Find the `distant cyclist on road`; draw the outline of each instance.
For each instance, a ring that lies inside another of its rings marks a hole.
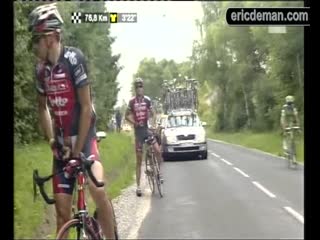
[[[285,129],[289,127],[299,126],[300,125],[299,122],[298,112],[294,104],[294,97],[289,95],[285,98],[286,103],[283,106],[281,111],[281,115],[280,122],[282,129],[284,137],[283,140],[283,147],[284,151],[287,151],[288,149],[287,143],[288,141],[288,135]]]
[[[127,121],[133,124],[134,128],[135,135],[136,153],[136,180],[137,186],[136,193],[139,198],[142,194],[142,191],[140,185],[141,172],[142,156],[142,152],[143,148],[144,140],[150,136],[150,133],[148,129],[148,121],[154,117],[154,111],[152,107],[150,98],[144,95],[143,82],[142,78],[137,78],[134,83],[135,90],[136,92],[136,96],[132,98],[129,102],[125,117]],[[162,159],[159,145],[155,137],[152,144],[152,145],[157,157],[158,162],[161,163]],[[162,176],[160,181],[163,181]]]
[[[61,45],[61,29],[63,24],[63,20],[55,4],[56,3],[40,5],[29,14],[29,29],[32,34],[32,48],[38,60],[36,71],[36,87],[38,94],[38,109],[41,126],[53,152],[53,172],[60,172],[66,164],[64,160],[70,157],[79,157],[81,152],[87,157],[94,155],[95,162],[92,166],[92,172],[98,181],[104,180],[104,170],[99,158],[96,135],[96,114],[92,105],[91,92],[88,76],[87,67],[83,53],[78,48],[65,46]],[[72,202],[72,196],[75,183],[75,178],[67,178],[63,173],[56,175],[53,179],[53,189],[55,202],[57,231],[71,218]],[[107,198],[106,192],[103,187],[98,188],[89,180],[89,189],[92,197],[98,209],[98,220],[102,228],[104,235],[109,239],[114,239],[114,225],[112,208]],[[48,105],[50,106],[51,114],[50,114]]]

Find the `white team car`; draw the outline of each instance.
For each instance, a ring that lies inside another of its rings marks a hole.
[[[173,157],[177,155],[195,155],[203,159],[207,159],[207,148],[206,133],[204,127],[207,123],[201,122],[197,114],[191,110],[175,110],[168,114],[167,119],[163,121],[161,138],[162,152],[163,159],[166,160]]]

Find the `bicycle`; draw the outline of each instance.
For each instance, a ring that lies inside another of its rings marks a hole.
[[[296,154],[295,135],[295,131],[299,131],[300,129],[300,127],[294,126],[296,127],[291,127],[285,128],[286,134],[288,134],[289,135],[284,137],[286,137],[286,140],[287,150],[285,151],[284,152],[288,161],[288,168],[292,168],[294,165],[294,169],[297,165]]]
[[[159,163],[156,158],[154,151],[152,147],[152,144],[155,140],[155,136],[153,130],[150,129],[151,133],[149,137],[144,140],[145,144],[143,146],[144,157],[145,165],[145,173],[147,177],[149,186],[152,193],[153,195],[154,193],[155,187],[155,183],[156,183],[159,194],[162,199],[163,195],[163,182],[161,181],[160,174],[160,167]]]
[[[48,196],[44,189],[44,183],[50,180],[55,175],[63,173],[72,173],[72,177],[77,178],[77,189],[77,213],[75,210],[75,196],[73,199],[73,208],[72,206],[73,217],[61,227],[56,238],[57,240],[64,239],[69,235],[68,239],[92,239],[103,240],[104,238],[101,227],[97,220],[97,213],[96,209],[92,217],[89,214],[85,194],[85,186],[87,183],[87,174],[97,187],[104,187],[104,182],[97,181],[92,172],[91,167],[94,162],[92,159],[93,154],[87,158],[81,153],[79,158],[73,158],[69,159],[67,165],[63,170],[45,177],[40,177],[37,169],[34,170],[33,175],[33,179],[34,201],[35,201],[37,194],[37,187],[38,185],[41,195],[47,204],[54,204],[55,200],[48,197]],[[118,239],[117,225],[112,202],[109,200],[112,209],[115,229],[114,228],[115,239]]]

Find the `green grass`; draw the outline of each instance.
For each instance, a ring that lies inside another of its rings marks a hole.
[[[37,229],[43,221],[47,206],[39,194],[37,202],[33,202],[33,196],[32,175],[33,169],[38,169],[40,175],[50,175],[52,166],[52,158],[51,151],[46,143],[40,142],[26,146],[16,146],[14,152],[14,229],[15,239],[27,238],[32,239]],[[135,166],[135,157],[132,136],[125,134],[117,134],[108,134],[106,139],[100,142],[99,146],[101,158],[107,177],[107,191],[110,198],[114,198],[120,194],[122,189],[133,183],[133,177]],[[52,196],[51,184],[49,182],[47,189],[49,196]]]
[[[14,226],[15,238],[19,239],[20,238],[32,237],[36,228],[41,222],[44,216],[45,208],[45,203],[42,201],[33,202],[33,196],[32,175],[33,169],[39,169],[39,174],[46,174],[51,172],[52,157],[50,153],[50,149],[47,144],[39,143],[38,144],[15,148],[14,155]]]
[[[275,132],[255,133],[247,131],[243,132],[231,133],[222,133],[212,132],[208,131],[207,135],[210,138],[221,140],[227,142],[236,144],[241,145],[246,147],[258,149],[275,155],[282,156],[282,137],[279,133]],[[304,162],[304,146],[303,135],[297,139],[297,160],[300,162]]]

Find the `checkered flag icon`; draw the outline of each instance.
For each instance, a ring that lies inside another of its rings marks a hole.
[[[81,12],[72,12],[71,21],[74,25],[75,24],[81,23]]]

